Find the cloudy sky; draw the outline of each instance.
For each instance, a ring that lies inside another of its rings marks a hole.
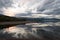
[[[56,15],[57,18],[60,17],[59,13],[60,15],[60,0],[0,0],[0,14],[3,14],[9,16],[22,17],[20,16],[29,17],[33,17],[31,16],[36,17],[41,17],[41,16],[45,17],[50,16],[48,17],[53,17],[53,15]]]

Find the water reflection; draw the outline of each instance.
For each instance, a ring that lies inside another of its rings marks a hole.
[[[60,22],[52,23],[53,22],[46,23],[48,22],[44,23],[28,23],[24,25],[18,25],[7,28],[6,29],[0,30],[0,37],[5,37],[6,38],[10,37],[8,38],[33,38],[31,37],[40,38],[45,38],[43,37],[50,38],[51,40],[52,35],[55,40],[57,37],[60,38],[59,34],[60,36],[60,26],[59,28],[60,24],[59,26]],[[7,36],[8,36],[8,37],[7,37]]]

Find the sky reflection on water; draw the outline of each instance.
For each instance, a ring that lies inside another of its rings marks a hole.
[[[4,37],[3,35],[5,35],[6,37],[10,35],[11,37],[22,38],[24,37],[24,38],[36,37],[36,38],[40,38],[39,34],[38,33],[40,33],[37,30],[51,31],[50,32],[53,31],[53,28],[46,27],[50,25],[51,26],[51,23],[49,23],[49,25],[48,25],[48,23],[28,23],[24,25],[17,25],[17,26],[13,26],[2,30],[0,30],[0,35]],[[58,21],[57,23],[54,23],[54,26],[55,24],[60,24]],[[53,27],[53,24],[52,24]],[[40,27],[38,28],[38,27]],[[5,34],[6,34],[6,35]],[[7,34],[8,34],[8,35]],[[7,36],[6,35],[7,35]]]

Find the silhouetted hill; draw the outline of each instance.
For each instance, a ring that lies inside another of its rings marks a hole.
[[[31,21],[40,22],[56,22],[60,21],[60,19],[52,18],[31,18],[19,17],[21,18],[11,17],[3,15],[0,14],[0,22],[9,21],[29,21],[33,22]]]
[[[21,18],[11,17],[3,15],[0,14],[0,22],[9,21],[25,21],[25,19]]]
[[[26,18],[26,20],[37,22],[59,22],[60,20],[60,19],[54,18]]]

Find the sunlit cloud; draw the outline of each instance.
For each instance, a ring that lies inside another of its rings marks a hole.
[[[9,8],[5,9],[4,7],[3,11],[4,10],[3,14],[4,12],[4,15],[11,16],[15,16],[15,11],[17,11],[12,8]]]
[[[37,0],[39,1],[33,0],[12,0],[13,2],[11,5],[11,7],[7,7],[3,12],[4,14],[9,16],[14,16],[14,14],[23,13],[30,11],[31,12],[37,12],[37,8],[40,4],[41,3],[44,1],[41,1]],[[10,14],[11,15],[9,15],[9,14]]]

